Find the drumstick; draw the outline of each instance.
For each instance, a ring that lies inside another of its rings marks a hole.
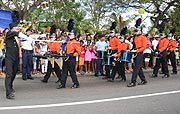
[[[45,40],[33,40],[35,41],[39,41],[52,42],[65,42],[63,41],[57,41]]]

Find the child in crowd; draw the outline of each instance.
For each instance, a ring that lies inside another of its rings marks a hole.
[[[96,56],[96,51],[95,40],[92,44],[92,50],[91,54],[92,62],[92,70],[93,74],[95,71],[96,63],[95,65],[97,57]]]
[[[92,58],[91,59],[92,46],[90,45],[91,43],[90,39],[89,41],[88,39],[87,44],[85,48],[86,51],[85,54],[86,68],[86,72],[89,73],[90,73],[91,62]]]
[[[76,56],[76,61],[75,70],[76,74],[78,72],[79,60],[79,56]]]
[[[83,69],[85,57],[85,49],[83,45],[84,44],[83,40],[80,40],[81,50],[81,54],[79,56],[79,71],[81,75],[84,75],[85,71],[84,73]]]
[[[177,48],[175,51],[175,56],[177,65],[179,66],[179,50]]]
[[[33,69],[32,74],[37,74],[38,73],[37,68],[37,64],[38,66],[37,61],[38,63],[37,57],[33,57]],[[40,54],[40,48],[39,50],[40,47],[39,42],[35,42],[34,46],[33,44],[34,55],[36,55]]]

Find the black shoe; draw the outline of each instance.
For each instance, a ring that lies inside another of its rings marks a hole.
[[[110,82],[114,82],[114,79],[110,78],[108,78],[109,83]]]
[[[135,87],[136,85],[136,84],[132,82],[128,84],[127,87]]]
[[[16,96],[12,93],[8,95],[5,97],[8,99],[14,99],[15,97]]]
[[[120,82],[126,82],[126,79],[121,78]]]
[[[60,89],[65,88],[65,85],[60,84],[60,86],[58,83],[58,87],[57,85],[56,89]]]
[[[26,78],[22,78],[22,80],[26,81],[28,79]]]
[[[101,76],[105,76],[105,74],[103,73],[101,73]]]
[[[116,79],[121,79],[121,80],[123,79],[119,76],[117,76]]]
[[[158,76],[154,74],[153,75],[152,73],[151,78],[156,78]]]
[[[145,81],[141,81],[141,82],[137,84],[139,85],[143,85],[147,84],[147,83],[146,79]]]
[[[49,81],[42,79],[44,80],[41,80],[42,83],[47,83]]]
[[[35,79],[31,76],[28,76],[27,79],[33,80]]]
[[[98,74],[95,73],[94,76],[97,77],[98,77]]]
[[[172,72],[174,73],[170,73],[173,75],[177,74],[177,72]]]
[[[72,89],[77,88],[81,87],[80,86],[79,84],[73,84],[72,88],[71,86]]]
[[[61,83],[61,80],[58,80],[54,83]]]
[[[165,74],[162,78],[169,78],[169,75]]]
[[[163,72],[159,72],[159,74],[165,74]]]
[[[109,79],[105,76],[103,76],[102,79]]]

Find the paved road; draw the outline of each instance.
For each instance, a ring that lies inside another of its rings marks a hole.
[[[56,78],[52,76],[49,83],[45,84],[40,82],[41,77],[38,76],[34,81],[30,80],[24,81],[19,78],[15,79],[15,84],[16,96],[15,100],[8,100],[5,98],[4,79],[0,78],[0,114],[34,114],[32,113],[41,114],[101,114],[180,114],[180,81],[180,72],[176,75],[172,75],[169,79],[162,79],[160,74],[158,78],[154,79],[149,78],[151,72],[146,72],[145,74],[148,79],[148,84],[143,86],[137,86],[134,88],[126,88],[127,83],[129,83],[131,75],[130,73],[126,74],[128,79],[127,82],[119,82],[117,79],[114,83],[105,81],[107,80],[103,80],[99,77],[90,76],[79,76],[80,83],[81,87],[78,89],[70,89],[71,84],[71,80],[72,79],[68,78],[67,87],[64,89],[59,90],[55,89],[56,83],[55,85]],[[6,110],[2,110],[2,107],[14,107],[16,106],[29,106],[29,109],[20,109]],[[102,100],[104,99],[110,99],[110,102],[103,102],[97,103],[97,102],[89,104],[89,102],[96,100]],[[155,93],[169,92],[172,91],[178,91],[175,93],[155,96],[154,92]],[[40,106],[44,105],[49,107],[43,108],[33,108],[34,105],[40,105]],[[147,97],[138,98],[139,95],[146,95],[153,94]],[[58,106],[50,107],[49,103],[50,104],[58,104]],[[86,104],[81,104],[81,101],[90,101]],[[111,102],[112,98],[119,98],[119,100],[112,101]],[[69,106],[65,106],[61,103],[69,103]],[[72,104],[75,102],[80,102],[80,104]],[[128,96],[136,96],[132,99]],[[125,96],[127,99],[122,100]]]

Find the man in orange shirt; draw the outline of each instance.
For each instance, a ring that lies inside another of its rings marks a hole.
[[[135,51],[133,51],[137,53],[137,55],[134,60],[135,65],[133,71],[131,81],[127,86],[128,87],[132,87],[136,86],[136,81],[138,74],[141,80],[141,82],[137,84],[139,85],[143,85],[147,83],[147,82],[142,69],[143,65],[143,51],[146,49],[147,39],[144,35],[143,37],[141,30],[139,28],[137,29],[136,30],[136,36],[134,38],[134,43],[135,47],[134,45]]]
[[[115,56],[110,58],[111,63],[110,64],[112,65],[105,65],[106,75],[106,77],[104,78],[106,78],[110,81],[114,81],[114,78],[116,73],[118,69],[118,67],[115,61],[114,62],[114,57],[117,57],[117,54],[120,53],[120,50],[118,52],[118,48],[121,49],[119,48],[120,44],[120,40],[115,36],[115,31],[111,31],[110,33],[109,46],[109,50],[108,50],[110,53],[110,55]],[[111,67],[112,69],[111,77],[110,75]]]
[[[159,58],[156,58],[156,63],[153,70],[153,74],[152,74],[151,78],[156,78],[158,73],[159,67],[160,69],[160,64],[162,64],[162,70],[164,74],[165,75],[161,78],[168,78],[169,76],[168,66],[167,61],[167,49],[169,44],[169,40],[166,38],[166,34],[165,33],[161,33],[161,37],[159,38],[161,38],[158,43],[157,51],[159,54]]]
[[[66,54],[68,57],[68,59],[64,59],[63,64],[62,73],[61,84],[58,85],[57,89],[65,88],[66,84],[67,77],[68,73],[69,72],[73,82],[73,84],[71,88],[78,88],[80,87],[77,77],[75,70],[76,58],[77,55],[81,53],[81,51],[80,42],[79,42],[75,40],[75,36],[74,33],[70,33],[69,36],[69,41],[67,42],[66,49]]]
[[[176,46],[176,42],[173,40],[172,35],[169,35],[168,37],[169,41],[168,50],[168,59],[170,59],[171,63],[173,70],[172,68],[173,72],[170,74],[177,74],[177,68],[176,63],[175,52]]]
[[[61,71],[60,67],[56,61],[52,61],[55,63],[51,63],[49,60],[48,62],[48,66],[46,76],[45,74],[44,79],[41,80],[41,82],[46,83],[48,82],[48,78],[49,79],[53,69],[54,69],[55,72],[58,79],[57,83],[58,82],[60,82],[61,76],[62,69]],[[59,55],[60,53],[60,42],[54,42],[52,41],[55,41],[56,38],[52,36],[50,36],[50,39],[52,42],[49,42],[48,46],[49,50],[49,52],[47,53],[51,54],[55,54]],[[52,65],[53,64],[55,65]]]

